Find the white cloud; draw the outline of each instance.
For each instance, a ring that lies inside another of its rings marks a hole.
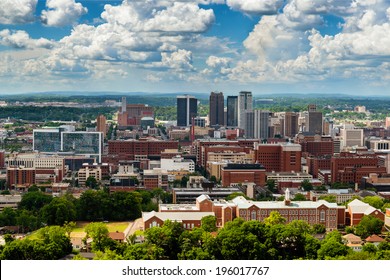
[[[83,7],[81,3],[76,3],[75,0],[46,0],[46,6],[49,10],[43,10],[42,12],[41,19],[43,23],[49,26],[62,26],[71,25],[77,22],[80,17],[88,12],[87,8]]]
[[[209,9],[209,10],[200,9],[197,4],[175,2],[173,6],[169,7],[166,9],[159,11],[154,14],[153,18],[149,19],[145,24],[145,29],[149,31],[181,32],[203,32],[207,30],[209,26],[213,23],[215,19],[214,15],[213,10]]]
[[[36,39],[34,39],[30,38],[29,34],[23,30],[13,31],[8,30],[10,29],[5,29],[0,31],[0,44],[2,45],[11,47],[16,48],[24,48],[28,49],[41,48],[45,48],[49,49],[53,47],[55,43],[44,38]]]
[[[34,14],[36,9],[37,1],[39,0],[0,0],[0,24],[19,24],[28,23],[34,21]]]
[[[228,67],[230,62],[231,62],[231,59],[226,57],[223,57],[209,56],[207,60],[206,59],[206,64],[210,67],[214,68],[223,67]]]
[[[245,13],[264,14],[275,14],[282,6],[284,1],[282,0],[230,0],[226,0],[226,3],[231,9],[240,11]]]
[[[166,66],[166,67],[178,70],[193,70],[194,68],[192,65],[192,52],[186,50],[180,49],[176,52],[170,53],[161,53],[162,57],[161,62],[162,62],[162,66]]]

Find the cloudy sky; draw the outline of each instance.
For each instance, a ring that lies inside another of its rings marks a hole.
[[[390,0],[179,0],[126,0],[120,1],[84,0],[0,0],[0,93],[14,93],[48,91],[83,91],[208,92],[218,90],[230,95],[242,90],[249,90],[256,94],[285,93],[340,93],[365,95],[390,94]]]

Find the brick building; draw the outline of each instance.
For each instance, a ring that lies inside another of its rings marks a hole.
[[[255,154],[254,156],[255,162],[260,164],[264,166],[267,172],[290,172],[292,171],[297,172],[301,172],[301,158],[302,154],[301,149],[301,145],[297,144],[287,143],[280,143],[276,144],[255,144]]]
[[[125,97],[122,97],[122,103],[118,113],[118,124],[120,127],[135,126],[140,126],[141,124],[141,119],[145,117],[150,117],[154,118],[154,108],[144,104],[127,104],[126,99]]]
[[[306,158],[306,164],[308,167],[308,173],[314,176],[312,177],[314,178],[318,178],[319,171],[322,170],[330,170],[331,168],[331,157],[330,155],[328,156],[324,156],[316,157],[310,156]]]
[[[227,164],[227,166],[222,167],[221,173],[222,181],[222,186],[226,187],[228,186],[240,184],[245,183],[253,183],[260,186],[264,186],[266,181],[265,176],[266,169],[260,164]]]
[[[361,201],[357,199],[355,199],[347,205],[346,220],[346,224],[351,226],[355,226],[359,224],[361,220],[365,215],[369,215],[377,218],[383,221],[385,220],[385,214],[379,210],[373,207],[368,204]]]
[[[262,221],[270,215],[274,211],[278,212],[289,222],[296,220],[302,220],[307,222],[312,225],[317,224],[323,224],[328,231],[334,230],[341,226],[345,226],[345,206],[339,206],[335,203],[330,203],[326,201],[322,200],[314,202],[312,201],[290,201],[289,197],[290,195],[289,190],[286,190],[286,201],[251,201],[247,200],[243,197],[237,197],[231,201],[219,200],[211,200],[209,196],[205,195],[199,196],[196,200],[196,204],[183,205],[171,204],[160,205],[160,211],[169,217],[171,213],[173,218],[180,214],[181,219],[190,219],[185,216],[191,217],[197,212],[209,213],[213,213],[217,219],[217,226],[222,227],[228,222],[238,217],[242,218],[247,221],[253,220]]]
[[[371,173],[375,173],[386,174],[386,167],[379,167],[379,160],[378,156],[374,155],[358,155],[350,153],[342,153],[338,156],[333,156],[331,159],[331,183],[339,182],[348,183],[352,182],[355,183],[360,183],[361,177],[367,176]]]

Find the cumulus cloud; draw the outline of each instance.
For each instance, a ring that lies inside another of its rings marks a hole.
[[[207,60],[206,59],[206,64],[210,67],[214,68],[221,67],[228,67],[231,60],[230,58],[224,57],[209,56]]]
[[[2,45],[11,47],[16,48],[24,48],[29,49],[40,48],[44,48],[49,49],[51,48],[56,44],[52,41],[50,41],[44,38],[36,39],[34,39],[30,38],[29,34],[23,30],[13,31],[8,30],[10,29],[5,29],[0,31],[0,44]]]
[[[202,32],[206,31],[209,26],[213,23],[215,19],[214,15],[213,10],[209,9],[210,10],[200,9],[197,4],[175,2],[174,5],[164,10],[156,12],[153,17],[145,23],[145,29],[149,31],[183,32]]]
[[[37,1],[39,0],[0,0],[0,24],[21,24],[28,23],[34,21],[34,14],[36,9]]]
[[[176,52],[170,53],[162,53],[162,57],[161,61],[163,66],[174,69],[179,70],[193,70],[194,68],[192,65],[192,52],[186,50],[180,49]]]
[[[71,25],[77,22],[78,19],[83,15],[87,13],[87,8],[83,7],[81,3],[76,3],[75,0],[46,0],[46,6],[49,10],[43,10],[41,15],[41,19],[43,23],[49,26],[62,26]]]
[[[254,14],[275,14],[282,6],[284,1],[282,0],[260,0],[262,1],[256,0],[227,0],[226,3],[231,9],[240,11],[245,13]]]

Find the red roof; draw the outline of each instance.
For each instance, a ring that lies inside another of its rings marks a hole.
[[[382,242],[386,241],[382,238],[374,234],[365,239],[368,242]]]

